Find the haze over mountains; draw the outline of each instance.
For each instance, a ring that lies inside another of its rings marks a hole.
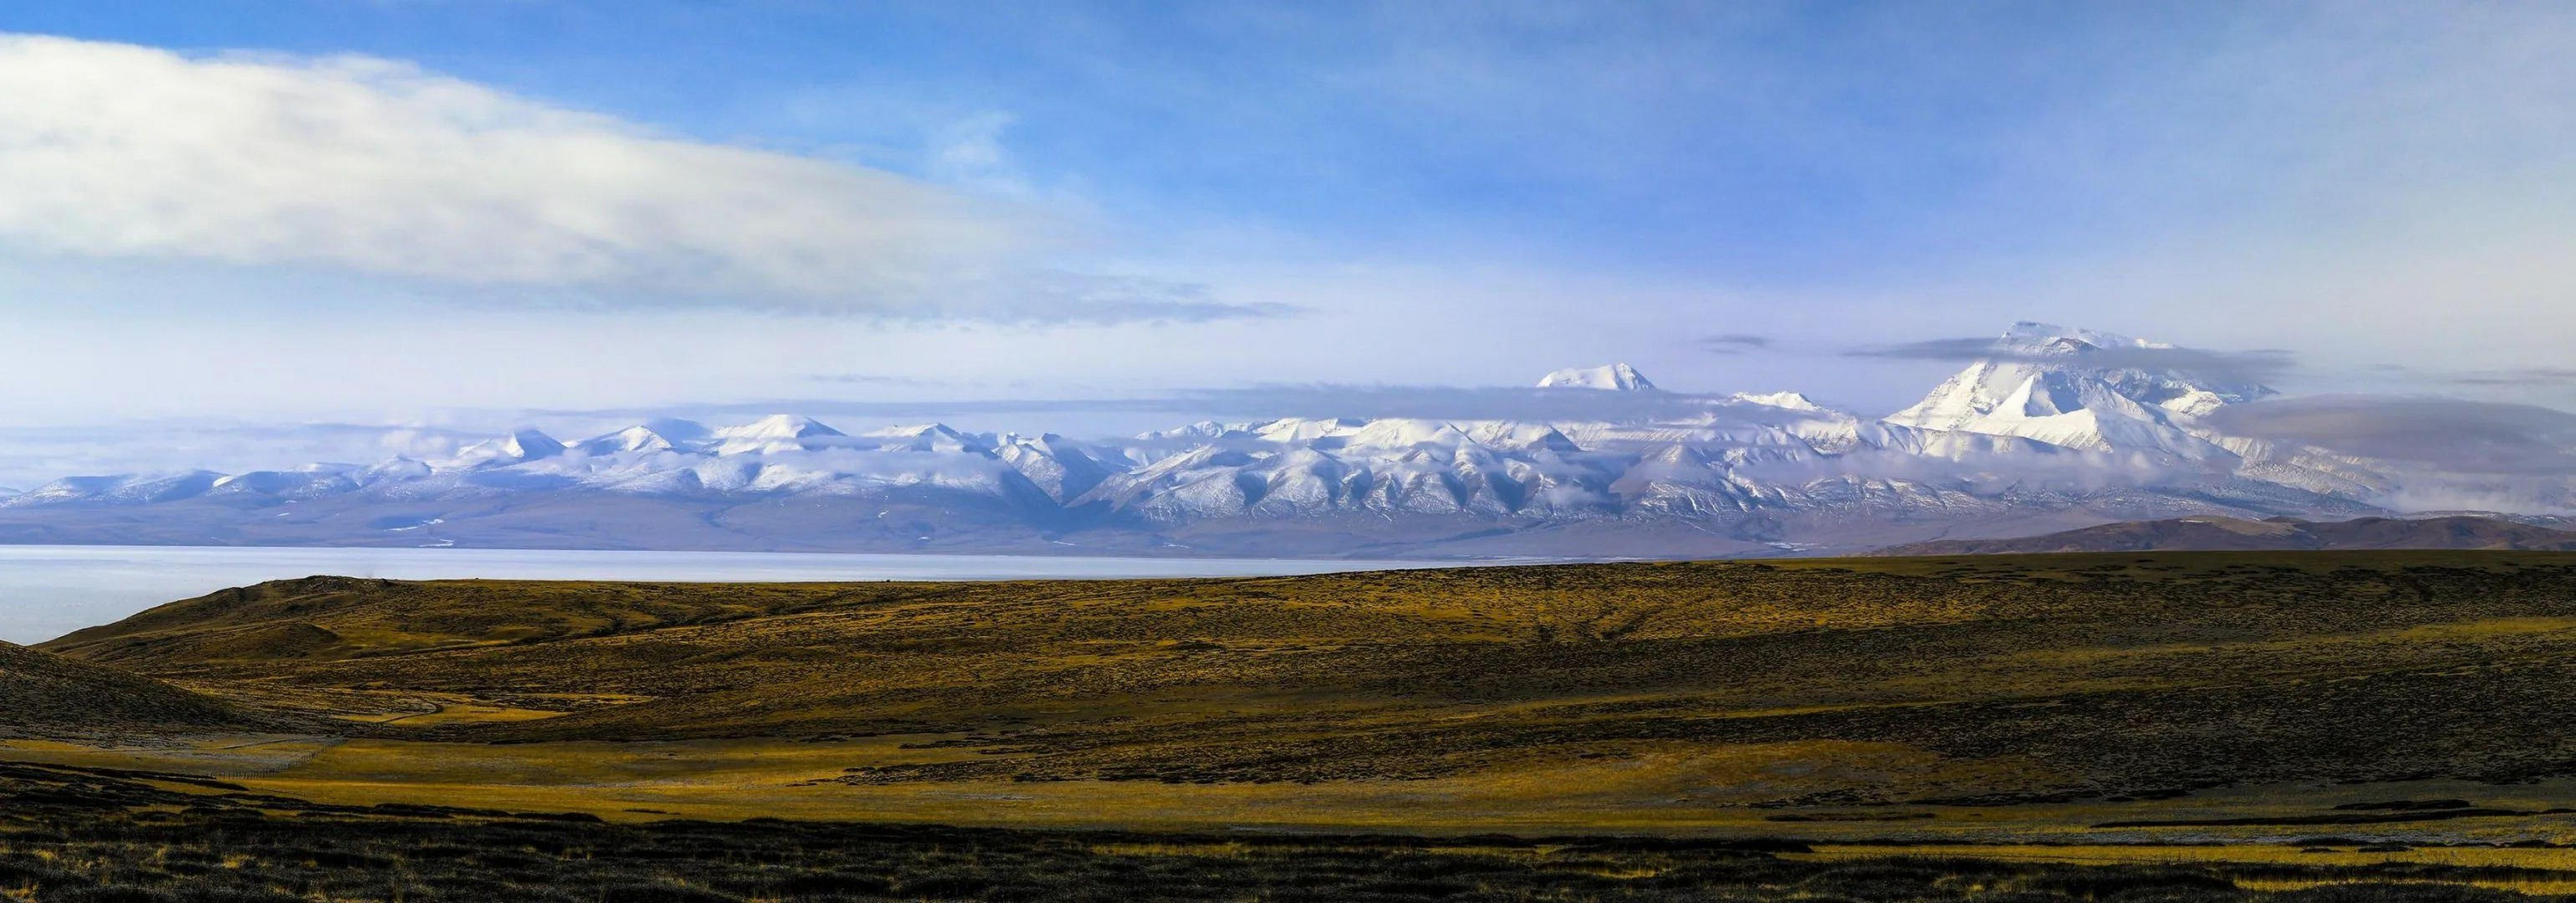
[[[234,473],[196,472],[69,477],[0,500],[0,541],[33,543],[251,544],[1321,556],[1722,556],[1853,551],[1942,538],[2024,536],[2115,521],[2193,516],[2338,518],[2406,512],[2402,499],[2501,492],[2483,475],[2233,430],[2277,392],[2203,354],[2117,335],[2023,322],[1914,406],[1881,419],[1826,407],[1794,392],[1713,396],[1666,392],[1626,364],[1554,371],[1528,391],[1550,409],[1599,413],[1546,419],[1294,418],[1193,425],[1110,440],[965,432],[935,423],[849,432],[786,413],[728,427],[660,419],[572,442],[524,429],[441,456]],[[2576,506],[2569,484],[2518,477],[2509,488],[2542,512]]]

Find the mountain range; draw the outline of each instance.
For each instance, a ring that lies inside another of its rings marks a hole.
[[[2118,521],[2189,517],[2354,517],[2402,514],[2390,501],[2424,466],[2226,433],[2214,413],[2263,403],[2275,390],[2239,375],[2176,368],[2194,359],[2167,345],[2093,331],[2022,322],[1911,408],[1880,418],[1827,407],[1796,393],[1695,395],[1667,392],[1626,364],[1550,372],[1528,393],[1575,417],[1480,419],[1305,417],[1194,425],[1110,440],[965,432],[937,423],[850,432],[785,413],[730,427],[660,419],[568,443],[526,428],[438,456],[231,473],[201,471],[70,477],[0,499],[0,542],[237,545],[314,545],[1384,557],[1701,557],[1846,552],[1947,538],[2027,536]]]

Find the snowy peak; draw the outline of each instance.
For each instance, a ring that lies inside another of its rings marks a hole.
[[[1205,420],[1182,427],[1165,430],[1150,431],[1139,434],[1134,438],[1140,441],[1158,443],[1192,441],[1207,441],[1222,438],[1238,428],[1211,420]]]
[[[567,447],[544,432],[533,429],[522,429],[515,432],[504,440],[504,448],[526,459],[549,457],[563,453]]]
[[[2199,460],[2224,454],[2193,429],[2195,420],[2220,406],[2273,394],[2271,389],[2256,383],[2214,380],[2176,369],[2201,353],[2121,335],[2025,321],[2015,325],[1990,345],[1990,356],[1970,364],[1911,407],[1885,419],[1887,423],[1914,428],[2024,437],[2061,446],[2100,451],[2157,451]]]
[[[1994,344],[1999,351],[2018,351],[2028,354],[2077,354],[2088,349],[2119,348],[2169,349],[2176,346],[2138,339],[2118,334],[2031,321],[2014,323]]]
[[[1823,412],[1828,410],[1800,392],[1789,391],[1769,393],[1756,393],[1736,392],[1727,397],[1730,401],[1805,412]]]
[[[223,475],[201,470],[180,473],[74,477],[57,480],[6,500],[4,506],[28,506],[86,501],[125,504],[144,504],[192,498],[204,494],[217,484]]]
[[[1547,374],[1537,384],[1537,388],[1602,390],[1609,391],[1655,391],[1657,386],[1627,363],[1614,363],[1598,367],[1561,369]]]
[[[588,439],[575,444],[574,449],[585,455],[597,456],[629,452],[646,452],[673,451],[677,446],[670,439],[645,426],[635,426],[617,432]]]
[[[465,469],[508,466],[561,455],[568,449],[565,445],[542,432],[534,429],[520,429],[506,436],[466,446],[444,463],[448,467]]]
[[[876,443],[881,450],[983,454],[992,451],[992,437],[969,435],[942,423],[926,424],[894,427],[864,432],[858,438]]]
[[[1045,434],[1033,440],[1013,436],[1002,442],[994,452],[997,457],[1022,475],[1058,504],[1068,503],[1112,476],[1113,472],[1081,449],[1078,445],[1054,434]]]
[[[575,443],[571,449],[585,456],[604,456],[631,453],[682,452],[703,450],[714,434],[706,427],[693,421],[670,418],[660,418]]]
[[[1350,436],[1369,425],[1369,421],[1353,418],[1321,419],[1285,418],[1256,426],[1253,432],[1265,441],[1289,443],[1314,441],[1318,439]]]
[[[2277,394],[2273,389],[2251,379],[2204,372],[2208,363],[2222,356],[2117,334],[2024,321],[2010,329],[1994,344],[1997,358],[2056,370],[2085,372],[2102,379],[2125,384],[2123,395],[2154,395],[2141,401],[2173,408],[2167,401],[2173,396],[2203,391],[2223,402],[2234,403]]]
[[[724,438],[806,438],[822,436],[839,436],[843,433],[808,417],[786,414],[774,414],[743,425],[714,430],[714,435]]]
[[[831,445],[831,440],[846,435],[811,418],[778,413],[744,425],[714,429],[708,435],[715,443],[713,450],[718,455],[761,453],[814,449]]]

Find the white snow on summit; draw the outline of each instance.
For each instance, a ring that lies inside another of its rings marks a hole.
[[[511,434],[465,447],[444,463],[453,468],[470,468],[507,466],[559,455],[567,450],[567,446],[536,429],[520,429]]]
[[[806,417],[778,413],[741,426],[714,429],[709,436],[715,442],[714,453],[721,455],[806,450],[831,446],[832,440],[846,436],[839,431]]]
[[[1737,392],[1727,396],[1731,400],[1746,403],[1795,410],[1817,412],[1826,411],[1824,407],[1801,393],[1790,391],[1768,393],[1755,393]]]
[[[1591,368],[1568,368],[1549,373],[1537,383],[1537,388],[1557,388],[1626,391],[1647,391],[1657,389],[1654,384],[1627,363],[1615,363]]]
[[[2173,346],[2106,333],[2027,322],[2016,325],[1992,344],[1992,357],[1974,362],[1907,409],[1885,418],[1886,423],[1922,429],[2018,436],[2067,447],[2099,451],[2153,451],[2200,459],[2227,454],[2197,429],[2197,420],[2220,406],[2275,394],[2271,388],[2253,383],[2230,384],[2174,372],[2135,367],[2140,352],[2171,351]]]
[[[576,443],[571,447],[585,455],[598,455],[645,451],[673,451],[679,446],[665,436],[649,427],[640,425]]]

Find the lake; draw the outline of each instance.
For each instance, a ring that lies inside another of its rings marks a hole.
[[[0,640],[32,644],[79,628],[112,622],[158,604],[261,581],[323,574],[400,579],[572,579],[727,582],[1270,576],[1456,565],[1452,563],[1342,560],[1159,558],[407,548],[289,548],[0,545]]]

